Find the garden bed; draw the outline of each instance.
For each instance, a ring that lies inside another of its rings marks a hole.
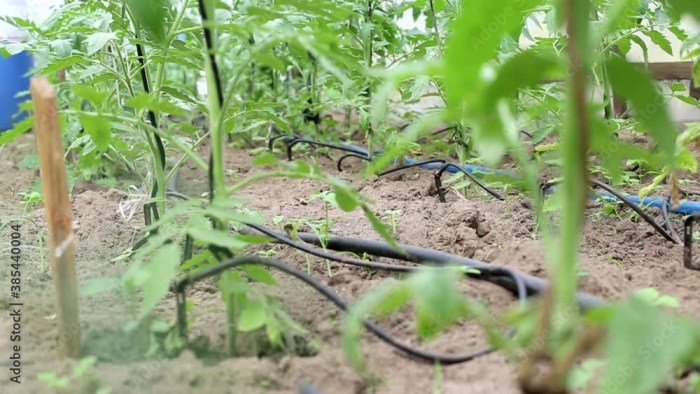
[[[302,355],[274,354],[261,358],[249,355],[225,359],[219,349],[225,349],[226,324],[225,307],[214,282],[210,280],[195,285],[187,297],[197,306],[191,314],[194,324],[190,334],[198,354],[188,350],[175,359],[145,357],[151,337],[147,322],[127,334],[121,329],[130,319],[127,301],[118,290],[80,298],[80,310],[84,353],[97,356],[99,361],[91,370],[93,376],[80,379],[82,387],[106,387],[113,393],[275,393],[297,393],[299,382],[307,381],[325,393],[426,393],[439,386],[443,393],[517,393],[516,369],[503,354],[491,354],[467,363],[440,368],[406,357],[367,333],[362,342],[372,376],[360,376],[346,364],[339,337],[343,313],[309,287],[289,277],[274,274],[280,285],[269,290],[278,297],[287,312],[309,331]],[[397,241],[500,264],[537,277],[547,276],[540,243],[533,239],[534,216],[525,198],[512,193],[502,202],[471,189],[468,200],[453,192],[447,194],[447,203],[440,203],[434,193],[430,171],[414,170],[381,178],[362,179],[356,163],[340,174],[331,160],[319,155],[314,158],[326,172],[349,181],[372,201],[372,207],[379,216],[394,214]],[[583,234],[580,289],[603,298],[618,299],[640,288],[652,287],[679,300],[679,310],[700,317],[700,300],[697,296],[700,273],[687,270],[682,266],[682,245],[672,245],[643,221],[635,222],[624,209],[620,218],[603,215],[591,200]],[[36,378],[37,373],[52,371],[61,376],[72,374],[75,362],[57,357],[57,328],[53,292],[47,262],[42,265],[37,243],[44,228],[41,208],[22,214],[18,192],[27,190],[37,176],[36,172],[15,165],[35,148],[29,134],[4,147],[0,159],[0,172],[11,175],[0,180],[1,217],[30,217],[40,226],[22,222],[24,295],[23,378],[21,393],[46,393],[46,385]],[[138,238],[143,219],[140,213],[127,222],[118,212],[119,192],[91,184],[77,184],[73,194],[74,219],[76,223],[78,280],[83,285],[96,278],[119,278],[129,266],[125,261],[111,262]],[[236,196],[247,201],[246,207],[271,218],[323,220],[326,214],[322,200],[309,198],[328,187],[309,180],[267,179],[242,190]],[[461,323],[436,339],[420,344],[415,338],[410,311],[402,311],[378,323],[407,343],[439,352],[461,354],[487,346],[480,327],[472,323]],[[323,259],[310,258],[313,275],[345,299],[353,300],[391,275],[330,263],[331,277]],[[379,239],[361,211],[347,213],[330,208],[331,234]],[[482,301],[495,313],[513,304],[512,294],[487,282],[464,280],[465,293]],[[226,150],[227,180],[232,183],[259,171],[247,150]],[[179,173],[178,191],[195,197],[208,189],[200,171],[186,164]],[[267,252],[306,271],[307,257],[279,246],[256,246],[258,252]],[[175,301],[171,295],[156,308],[154,315],[167,321],[175,318]],[[7,305],[8,291],[0,292],[1,305]],[[8,337],[0,336],[0,348],[8,348]],[[8,332],[8,320],[2,320],[2,332]],[[680,216],[674,216],[675,228],[680,229]],[[661,212],[651,209],[647,212],[658,218]],[[7,283],[5,271],[1,273],[2,283]],[[5,229],[2,239],[9,239]]]

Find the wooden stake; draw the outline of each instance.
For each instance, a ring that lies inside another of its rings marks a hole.
[[[80,357],[80,329],[78,317],[76,270],[74,260],[74,238],[72,230],[72,210],[70,204],[62,143],[56,104],[56,95],[53,87],[45,77],[32,77],[30,87],[36,119],[34,128],[41,172],[42,188],[49,235],[48,242],[52,273],[56,296],[57,317],[59,322],[60,340],[59,349],[61,356],[76,358]]]

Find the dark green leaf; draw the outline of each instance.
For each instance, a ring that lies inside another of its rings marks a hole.
[[[350,212],[356,208],[359,204],[357,200],[351,191],[337,185],[334,189],[335,200],[337,204],[340,209],[346,212]]]
[[[148,34],[151,39],[160,43],[164,43],[166,38],[169,20],[170,20],[170,0],[125,0],[135,20]]]
[[[673,49],[671,44],[669,40],[660,32],[656,30],[652,30],[650,31],[645,31],[644,34],[648,36],[652,41],[656,45],[669,55],[673,56]]]
[[[111,122],[104,118],[98,115],[88,114],[80,114],[79,119],[80,123],[91,138],[98,150],[104,151],[108,149],[111,138]]]

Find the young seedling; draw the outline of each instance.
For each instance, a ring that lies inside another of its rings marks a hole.
[[[383,217],[382,215],[382,219],[386,225],[387,223],[392,234],[392,235],[396,236],[397,234],[398,217],[404,212],[400,209],[391,209],[385,211]]]

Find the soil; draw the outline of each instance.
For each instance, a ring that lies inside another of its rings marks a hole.
[[[442,393],[517,393],[514,364],[503,354],[495,353],[461,365],[442,367],[438,376],[434,366],[410,359],[368,334],[361,339],[371,375],[363,377],[347,365],[339,337],[343,313],[309,287],[289,277],[274,274],[280,285],[270,290],[287,312],[309,332],[304,337],[310,350],[306,356],[277,354],[267,357],[243,356],[232,359],[186,351],[175,358],[146,357],[152,339],[146,322],[137,327],[126,328],[132,320],[129,300],[119,290],[80,296],[80,310],[83,353],[97,356],[98,362],[85,377],[72,380],[66,393],[96,392],[101,387],[116,393],[385,393],[429,393],[438,385]],[[471,188],[466,199],[453,191],[442,204],[433,193],[431,172],[415,170],[382,178],[363,179],[359,174],[360,163],[353,163],[341,174],[329,158],[308,156],[330,173],[350,182],[369,198],[377,215],[396,210],[396,237],[400,242],[431,248],[507,266],[528,274],[545,278],[546,270],[541,243],[533,238],[534,220],[526,199],[513,193],[502,202]],[[52,283],[42,241],[46,235],[42,208],[30,207],[24,212],[19,193],[27,190],[38,176],[37,171],[18,167],[17,162],[34,151],[34,139],[28,134],[2,149],[0,162],[0,210],[2,222],[26,219],[22,223],[22,357],[24,362],[21,386],[8,383],[7,355],[10,348],[9,335],[0,334],[1,393],[51,393],[36,374],[49,372],[70,377],[76,361],[57,357],[57,330]],[[599,204],[591,201],[581,247],[581,290],[609,299],[621,298],[640,288],[652,287],[679,300],[681,311],[700,318],[699,273],[682,268],[682,246],[672,244],[623,209],[618,217],[602,215]],[[73,192],[73,211],[78,242],[76,262],[81,286],[119,286],[122,274],[129,268],[129,260],[115,260],[138,238],[143,219],[139,213],[128,221],[119,213],[120,191],[80,182]],[[281,214],[286,219],[322,220],[326,213],[322,202],[309,197],[328,187],[308,180],[268,179],[244,189],[238,196],[251,208],[269,219]],[[469,352],[486,346],[481,330],[471,322],[460,323],[438,338],[421,343],[416,337],[409,310],[381,320],[380,325],[404,341],[433,351],[456,354]],[[195,306],[191,315],[194,319],[190,335],[210,350],[225,347],[225,309],[213,280],[195,285],[188,296]],[[389,275],[332,264],[330,277],[324,260],[310,259],[313,275],[346,300],[354,299],[388,279]],[[329,208],[332,234],[379,239],[361,212],[346,213]],[[511,294],[486,282],[464,281],[464,292],[484,303],[496,314],[514,304]],[[226,156],[229,181],[233,183],[262,170],[252,165],[252,154],[242,149],[227,149]],[[205,177],[192,165],[186,164],[180,171],[178,191],[196,197],[207,190]],[[306,270],[307,258],[296,252],[274,245],[275,257]],[[0,271],[0,309],[10,303],[8,268]],[[172,321],[175,302],[170,296],[155,308],[155,317]],[[1,310],[0,333],[10,333],[9,310]],[[299,391],[302,381],[320,391]],[[9,240],[9,230],[4,226],[0,239]],[[677,229],[681,229],[681,217],[673,217]],[[1,242],[4,257],[9,242]],[[648,211],[658,219],[659,212]]]

